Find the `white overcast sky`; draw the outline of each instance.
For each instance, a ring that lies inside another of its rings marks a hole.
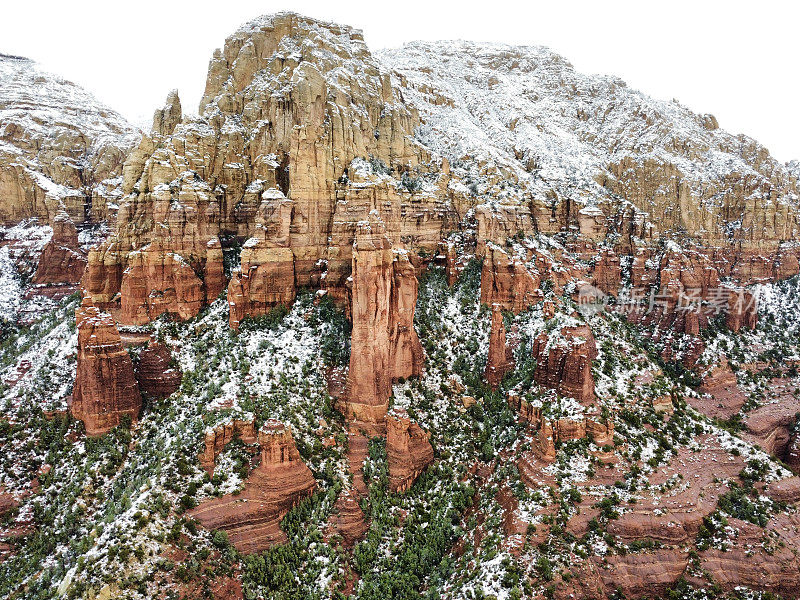
[[[262,14],[288,10],[362,29],[370,49],[395,47],[412,40],[462,39],[548,46],[567,58],[579,71],[617,75],[646,94],[665,99],[675,98],[697,112],[715,114],[724,129],[758,138],[781,162],[800,158],[800,3],[796,0],[721,1],[709,0],[571,1],[567,0],[463,2],[384,0],[366,2],[272,1],[70,0],[2,1],[0,52],[29,56],[45,68],[80,84],[136,124],[147,122],[171,89],[178,88],[185,112],[196,112],[211,54],[241,23]]]

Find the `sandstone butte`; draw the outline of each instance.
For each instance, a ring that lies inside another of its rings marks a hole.
[[[329,292],[344,300],[357,224],[377,210],[393,246],[402,247],[401,239],[414,239],[408,250],[435,251],[443,232],[457,221],[445,176],[433,190],[411,191],[397,184],[400,173],[427,164],[430,156],[411,137],[420,120],[367,49],[359,31],[326,24],[324,35],[318,35],[318,22],[295,15],[285,14],[251,22],[230,37],[212,59],[198,118],[181,118],[177,95],[171,94],[166,106],[155,114],[153,130],[126,159],[117,225],[107,241],[90,252],[85,286],[95,305],[112,311],[121,323],[142,324],[165,312],[184,319],[195,314],[224,289],[221,240],[244,238],[241,267],[227,286],[233,326],[244,317],[258,315],[280,303],[290,303],[299,287],[320,287],[322,279]],[[274,73],[267,79],[258,73]]]
[[[101,435],[121,424],[123,416],[129,416],[134,423],[137,419],[142,405],[141,395],[135,377],[131,356],[123,346],[112,316],[85,302],[76,312],[78,335],[77,371],[70,410],[75,418],[83,421],[87,435],[94,436]]]
[[[278,543],[286,542],[286,537],[279,523],[292,507],[314,492],[316,483],[309,469],[303,462],[295,445],[290,428],[282,423],[272,420],[265,423],[258,432],[258,442],[260,446],[260,464],[254,468],[244,483],[241,493],[228,495],[204,502],[188,513],[208,529],[218,529],[226,531],[232,544],[241,552],[248,554],[260,552]]]
[[[213,474],[217,457],[236,436],[245,444],[255,444],[258,439],[255,428],[255,421],[250,414],[239,418],[235,417],[205,430],[203,450],[199,457],[202,465],[212,476]]]

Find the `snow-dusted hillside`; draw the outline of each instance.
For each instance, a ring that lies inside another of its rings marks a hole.
[[[394,71],[397,84],[402,86],[405,98],[419,109],[424,124],[417,134],[421,142],[468,172],[479,184],[479,190],[496,198],[545,200],[554,196],[589,204],[615,197],[610,185],[602,185],[615,177],[607,168],[629,157],[639,164],[649,160],[661,165],[675,165],[691,188],[691,194],[708,201],[726,193],[726,184],[718,183],[727,177],[748,178],[752,187],[767,186],[776,190],[776,201],[797,204],[796,183],[797,169],[779,163],[755,140],[723,131],[712,115],[696,115],[676,101],[659,101],[628,87],[618,78],[578,73],[566,59],[546,48],[459,42],[417,42],[378,54],[385,65]],[[499,169],[503,176],[493,176]]]
[[[26,58],[0,55],[0,219],[11,223],[30,216],[47,217],[63,203],[75,217],[81,217],[79,208],[94,186],[104,180],[121,174],[121,165],[127,152],[135,143],[139,132],[115,112],[104,106],[90,93],[73,83],[44,71],[34,62]]]

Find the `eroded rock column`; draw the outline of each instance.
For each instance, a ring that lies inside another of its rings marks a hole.
[[[143,402],[135,378],[131,357],[123,346],[112,316],[89,304],[76,310],[76,320],[78,328],[78,343],[77,372],[70,409],[73,416],[84,422],[87,434],[91,436],[102,435],[120,424],[124,415],[129,415],[134,422],[137,418]]]
[[[393,251],[382,222],[373,214],[370,220],[359,223],[353,248],[352,271],[352,334],[346,415],[350,419],[376,424],[382,423],[386,414],[393,380],[421,374],[423,360],[423,351],[413,325],[418,285],[414,270],[405,252]]]

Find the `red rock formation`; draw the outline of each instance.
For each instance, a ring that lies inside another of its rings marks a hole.
[[[493,389],[497,389],[505,374],[514,368],[513,354],[511,348],[507,346],[506,339],[506,333],[502,311],[499,304],[492,304],[492,318],[488,356],[485,372],[486,380]]]
[[[333,515],[330,522],[333,530],[342,537],[343,543],[346,547],[351,547],[365,534],[369,527],[359,501],[368,496],[368,489],[364,479],[363,464],[367,456],[368,439],[358,431],[349,431],[348,436],[348,467],[352,477],[352,485],[341,492],[334,506]]]
[[[169,349],[163,344],[151,340],[147,347],[141,351],[139,361],[136,370],[136,376],[140,391],[146,398],[161,399],[168,397],[180,387],[182,374],[179,364],[173,362]]]
[[[154,117],[153,133],[145,134],[126,162],[116,225],[107,243],[91,253],[86,287],[98,307],[117,308],[122,274],[131,267],[130,256],[158,240],[164,253],[182,256],[201,280],[191,282],[196,294],[186,298],[172,284],[185,278],[183,273],[167,274],[135,284],[145,291],[123,312],[140,320],[156,316],[141,303],[152,294],[178,297],[171,312],[180,317],[216,297],[221,280],[218,260],[210,254],[208,244],[234,236],[246,240],[241,272],[230,288],[234,326],[245,316],[261,314],[277,303],[290,304],[298,287],[325,287],[337,300],[345,299],[356,225],[375,210],[383,218],[392,245],[433,253],[444,232],[452,229],[458,216],[450,199],[457,193],[448,186],[451,176],[444,164],[436,193],[417,193],[400,186],[399,174],[431,164],[430,155],[411,135],[419,123],[417,110],[406,104],[390,78],[363,43],[360,32],[295,15],[283,14],[252,23],[227,40],[225,48],[211,58],[202,107],[218,117],[182,118],[179,100],[174,94]],[[261,208],[270,211],[266,230],[258,230]],[[316,39],[320,52],[303,55],[309,39]],[[303,60],[286,62],[282,54],[303,56]],[[363,158],[374,157],[373,166]],[[264,198],[265,191],[276,197]]]
[[[445,269],[448,286],[452,287],[458,279],[459,273],[457,262],[457,253],[455,245],[451,242],[442,242],[440,245],[440,253],[444,255],[445,263]]]
[[[407,414],[403,411],[390,413],[386,418],[387,430],[387,441],[386,445],[389,474],[389,485],[392,492],[403,492],[408,490],[422,471],[433,461],[433,450],[429,441],[429,434],[416,424],[410,421]]]
[[[230,441],[237,437],[245,444],[254,444],[257,440],[254,418],[246,419],[235,418],[207,429],[204,438],[204,448],[199,458],[202,466],[212,475],[214,470],[216,459]]]
[[[310,471],[299,455],[289,427],[277,421],[268,421],[258,433],[258,441],[261,447],[261,463],[249,475],[240,494],[236,495],[231,494],[204,502],[188,513],[208,529],[220,529],[226,531],[231,542],[243,554],[258,553],[287,540],[280,526],[280,522],[290,509],[312,494],[316,487],[316,483]]]
[[[800,522],[796,514],[790,515],[778,513],[766,529],[734,518],[729,520],[729,526],[737,532],[728,543],[729,548],[724,551],[712,547],[700,554],[700,567],[711,576],[724,592],[729,592],[742,587],[776,594],[786,598],[797,598],[800,587],[800,561],[797,556],[797,547],[800,540],[798,529]],[[767,548],[764,540],[781,536],[783,542]]]
[[[604,250],[600,255],[594,265],[593,276],[593,285],[605,293],[616,297],[621,283],[621,269],[619,257],[611,250]]]
[[[45,246],[40,257],[37,270],[32,282],[35,285],[75,285],[79,283],[87,266],[87,258],[80,250],[76,228],[66,211],[60,211],[55,217],[52,224],[53,230],[53,235],[51,239]]]
[[[143,325],[162,314],[168,313],[182,319],[188,319],[198,313],[205,300],[205,295],[203,282],[191,266],[181,256],[162,247],[157,241],[140,251],[129,253],[128,258],[128,266],[122,275],[120,290],[121,302],[121,309],[118,315],[119,322],[126,324]]]
[[[700,397],[691,396],[687,400],[694,408],[706,415],[713,418],[727,419],[738,413],[747,399],[744,393],[739,389],[736,377],[725,358],[705,376],[699,389]]]
[[[224,272],[224,261],[222,247],[218,238],[211,238],[206,245],[206,259],[204,267],[204,274],[203,281],[205,289],[205,294],[206,302],[210,303],[220,295],[222,291],[226,289],[227,282]]]
[[[511,257],[503,250],[493,244],[487,244],[485,250],[481,276],[481,303],[491,306],[498,303],[504,310],[510,310],[516,314],[524,310],[542,299],[542,294],[539,288],[540,282],[537,275],[531,272],[522,261]]]
[[[247,240],[242,250],[240,271],[234,274],[228,286],[229,319],[231,327],[237,328],[243,318],[267,314],[272,308],[281,304],[290,306],[296,295],[294,257],[290,246],[290,230],[293,207],[293,202],[287,199],[280,190],[272,188],[262,193],[262,200],[258,213],[258,222],[255,235]]]
[[[556,436],[551,420],[546,420],[541,423],[535,439],[534,450],[540,458],[548,462],[554,461],[556,457],[556,446],[555,448]]]
[[[353,250],[352,273],[352,335],[347,397],[345,411],[348,418],[369,423],[382,423],[386,413],[393,379],[418,375],[422,371],[423,352],[413,325],[417,291],[417,280],[406,253],[393,253],[381,220],[360,223]]]
[[[776,481],[771,482],[766,489],[766,494],[772,499],[778,502],[782,502],[790,504],[797,503],[800,499],[800,477],[793,476]],[[793,472],[797,473],[797,464],[787,463],[790,468],[792,468]]]
[[[602,448],[614,445],[614,425],[611,419],[604,422],[587,417],[577,418],[562,418],[558,419],[542,418],[541,413],[541,407],[534,407],[518,399],[512,405],[519,413],[522,418],[538,429],[535,436],[533,448],[538,457],[548,462],[555,460],[556,456],[556,444],[566,441],[588,438],[601,449],[594,453],[603,462],[614,462],[614,456],[613,451]]]
[[[591,371],[592,361],[598,356],[594,336],[587,325],[563,328],[557,338],[550,343],[546,333],[540,334],[534,342],[533,351],[537,364],[533,378],[540,384],[556,390],[561,395],[574,398],[584,404],[589,404],[595,399],[594,382]]]
[[[768,453],[782,459],[787,455],[792,439],[792,429],[796,421],[796,416],[800,411],[800,400],[794,394],[795,385],[785,378],[778,378],[772,380],[768,389],[764,405],[748,413],[745,422],[747,430],[743,435],[745,439],[760,446]]]
[[[392,282],[389,309],[390,373],[393,379],[404,378],[421,375],[424,363],[424,352],[413,324],[418,294],[418,281],[408,253],[404,251],[395,251],[392,266]]]
[[[93,436],[102,435],[121,423],[123,415],[129,415],[134,422],[137,418],[142,404],[141,396],[136,381],[131,357],[123,346],[117,329],[111,316],[90,305],[85,305],[76,310],[76,319],[78,330],[77,372],[70,409],[74,417],[84,422],[87,434]]]
[[[730,284],[722,284],[719,279],[730,271],[707,254],[692,250],[671,249],[663,255],[658,264],[647,268],[647,251],[642,251],[635,257],[631,267],[632,288],[639,301],[638,306],[627,305],[623,308],[631,321],[654,326],[660,330],[677,332],[695,336],[717,315],[725,315],[727,324],[734,332],[743,327],[755,328],[757,320],[757,303],[752,293]],[[653,287],[656,281],[660,281],[658,288]]]
[[[751,329],[755,329],[758,320],[757,303],[755,296],[749,291],[744,289],[730,289],[728,299],[726,320],[726,324],[731,331],[737,332],[744,327]]]

